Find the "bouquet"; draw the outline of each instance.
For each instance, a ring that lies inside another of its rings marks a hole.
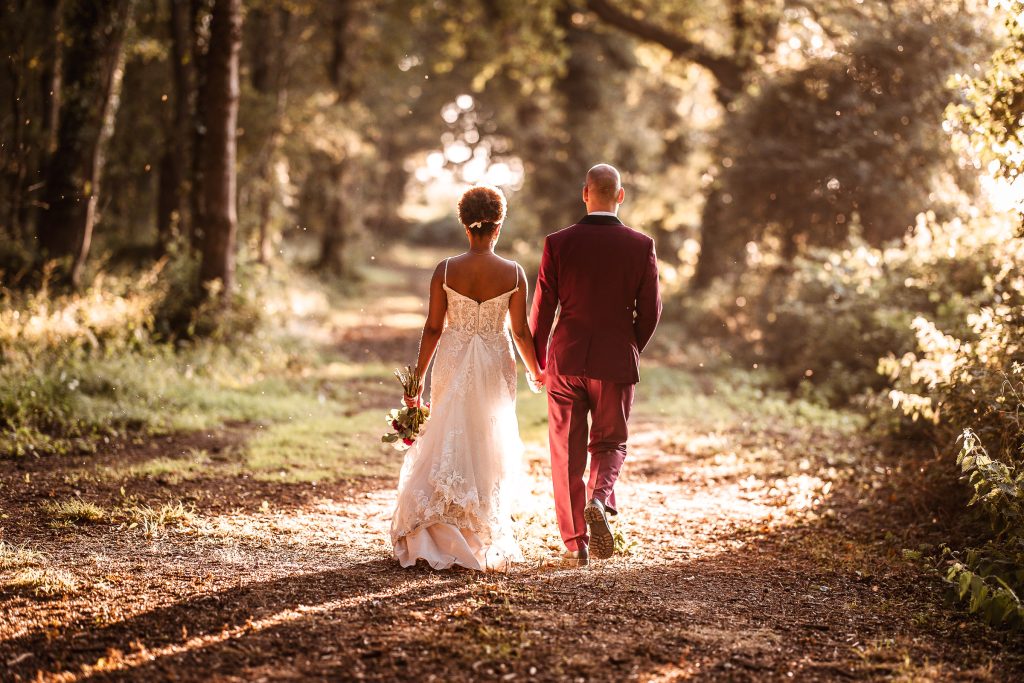
[[[391,443],[396,450],[403,451],[409,448],[415,441],[422,427],[430,417],[430,404],[426,403],[419,406],[409,407],[404,405],[400,408],[390,410],[384,418],[392,430],[381,437],[382,443]],[[405,397],[415,397],[419,395],[420,387],[420,382],[413,366],[407,366],[403,369],[393,371],[396,377],[402,385]]]

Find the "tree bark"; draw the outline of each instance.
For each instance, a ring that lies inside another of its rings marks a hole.
[[[331,184],[330,188],[331,194],[329,216],[322,235],[320,256],[316,268],[339,276],[345,272],[345,249],[347,240],[346,219],[344,198],[345,194],[345,160],[332,162],[330,169]]]
[[[156,250],[158,256],[164,253],[170,242],[179,234],[190,234],[189,223],[186,208],[186,183],[192,164],[190,156],[193,139],[193,113],[195,93],[191,40],[191,7],[188,0],[170,0],[169,30],[171,38],[171,55],[172,111],[165,116],[164,125],[165,132],[164,151],[160,165],[160,182],[158,190],[158,208],[157,219],[158,239]]]
[[[118,106],[124,59],[124,37],[133,9],[133,0],[76,0],[70,5],[67,25],[74,33],[64,61],[63,96],[60,109],[56,148],[48,164],[43,209],[36,234],[43,257],[71,260],[68,278],[73,286],[79,285],[88,255],[97,213],[106,148],[113,131]]]
[[[258,236],[257,257],[258,263],[267,264],[270,259],[272,236],[272,211],[277,191],[277,185],[274,173],[274,164],[278,157],[282,139],[281,122],[287,102],[290,63],[289,36],[291,16],[288,10],[282,8],[272,13],[262,9],[253,9],[249,18],[253,39],[251,54],[251,77],[253,89],[271,102],[272,110],[270,128],[262,145],[257,159],[259,183],[257,194]]]
[[[210,37],[204,20],[211,9],[211,0],[189,0],[189,30],[191,61],[192,67],[191,72],[194,76],[193,91],[195,95],[192,113],[191,139],[192,143],[191,158],[191,173],[189,193],[190,215],[190,241],[193,247],[198,250],[202,248],[202,227],[205,223],[203,197],[202,159],[205,136],[204,120],[205,114],[206,69],[205,65]]]
[[[239,55],[241,44],[241,0],[216,0],[213,6],[209,47],[206,58],[206,81],[203,95],[205,140],[202,149],[202,196],[203,200],[202,251],[200,270],[200,285],[205,287],[218,280],[222,285],[221,295],[226,300],[234,285],[235,247],[237,224],[236,134],[239,96]]]
[[[48,37],[49,43],[48,48],[49,58],[44,67],[41,82],[41,89],[43,97],[46,135],[45,155],[51,155],[56,150],[61,98],[63,50],[60,37],[63,29],[61,17],[62,9],[62,0],[45,0],[46,20],[52,32]]]
[[[348,219],[345,213],[345,182],[348,163],[347,151],[343,151],[341,157],[330,160],[331,196],[331,208],[321,236],[321,253],[316,268],[340,275],[344,272],[345,252],[348,237],[346,227]],[[352,0],[341,0],[335,5],[331,22],[332,52],[328,65],[328,75],[336,91],[338,104],[345,104],[355,97],[358,87],[352,76],[349,34],[354,15]]]
[[[732,57],[716,54],[703,45],[683,35],[636,17],[622,10],[609,0],[587,0],[587,5],[591,11],[606,23],[642,39],[657,43],[671,51],[674,56],[697,64],[708,70],[717,81],[716,97],[724,107],[742,93],[747,75],[742,66]]]
[[[763,35],[761,53],[774,49],[780,13],[773,14],[756,26],[752,25],[741,0],[731,0],[728,4],[729,21],[732,32],[731,56],[718,54],[683,34],[672,31],[623,11],[609,0],[586,0],[588,8],[604,22],[641,39],[657,43],[671,51],[675,57],[689,61],[705,68],[716,80],[715,97],[725,112],[725,121],[720,129],[728,134],[732,104],[742,94],[757,66],[749,45],[748,32],[757,29]],[[720,190],[714,189],[707,195],[701,219],[701,250],[695,275],[690,285],[696,290],[705,289],[718,277],[744,258],[741,247],[737,252],[737,238],[722,221],[722,196]]]

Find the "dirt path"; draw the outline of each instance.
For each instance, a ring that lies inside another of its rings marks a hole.
[[[902,559],[900,551],[921,536],[898,506],[899,467],[864,441],[855,418],[788,404],[735,374],[707,371],[695,359],[672,348],[674,332],[666,327],[648,369],[619,492],[627,552],[583,570],[553,569],[545,560],[559,543],[552,513],[539,399],[522,398],[532,488],[516,521],[528,561],[505,576],[398,568],[391,558],[387,532],[399,460],[394,458],[391,476],[280,483],[251,476],[236,458],[253,434],[252,425],[235,425],[213,434],[184,435],[115,446],[100,454],[68,460],[58,472],[54,460],[0,461],[3,540],[39,552],[36,564],[48,571],[66,571],[79,586],[65,596],[44,600],[22,589],[0,593],[0,680],[521,680],[1019,680],[1024,670],[1019,654],[1007,655],[1010,640],[941,603],[941,587]],[[413,355],[421,303],[414,294],[430,271],[410,266],[376,289],[377,298],[351,301],[321,333],[335,356],[353,363],[405,364]],[[78,495],[112,511],[138,500],[153,508],[183,500],[195,513],[159,524],[132,526],[128,518],[55,525],[43,503]],[[130,469],[163,458],[185,458],[198,447],[211,454],[208,466],[188,478]]]

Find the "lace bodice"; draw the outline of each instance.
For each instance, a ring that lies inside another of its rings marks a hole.
[[[448,263],[446,260],[443,286],[447,294],[447,320],[450,329],[469,334],[494,335],[504,333],[510,298],[519,289],[517,269],[516,286],[512,290],[480,302],[458,292],[447,285],[447,271]]]
[[[445,284],[444,288],[447,293],[447,319],[449,327],[453,330],[469,334],[500,334],[504,331],[511,295],[517,291],[519,287],[482,302],[478,302],[456,291]]]

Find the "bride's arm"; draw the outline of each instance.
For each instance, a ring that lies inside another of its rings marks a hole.
[[[443,287],[443,278],[444,262],[440,262],[436,268],[431,280],[428,313],[422,331],[416,368],[416,372],[419,379],[420,389],[419,395],[411,399],[406,396],[406,404],[410,406],[416,405],[422,399],[423,384],[427,370],[433,357],[444,328],[445,316],[447,308],[447,299]]]
[[[537,360],[533,337],[530,331],[527,319],[528,284],[522,267],[517,264],[521,286],[511,297],[509,306],[511,334],[519,353],[531,375],[538,380],[542,380],[542,373]]]

